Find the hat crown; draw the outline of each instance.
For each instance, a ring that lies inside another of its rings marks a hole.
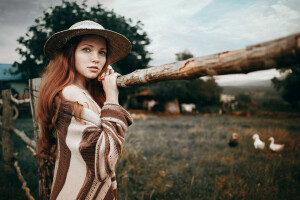
[[[79,22],[72,25],[69,29],[69,30],[80,29],[103,29],[105,28],[101,25],[93,21],[89,20],[85,20],[80,22]]]

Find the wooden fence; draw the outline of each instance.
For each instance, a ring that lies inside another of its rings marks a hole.
[[[25,100],[18,100],[14,98],[11,94],[11,90],[2,90],[2,98],[3,102],[2,109],[3,107],[2,114],[2,122],[0,122],[2,129],[2,149],[3,153],[4,173],[13,173],[15,167],[19,179],[22,183],[22,188],[25,192],[26,196],[31,200],[34,200],[33,196],[30,194],[30,190],[27,186],[27,183],[22,175],[21,170],[18,164],[18,154],[14,152],[13,140],[12,136],[12,132],[19,136],[26,144],[27,142],[27,147],[35,154],[36,145],[35,141],[31,140],[24,132],[17,129],[13,127],[13,103],[18,104],[29,103],[30,101],[29,99]]]

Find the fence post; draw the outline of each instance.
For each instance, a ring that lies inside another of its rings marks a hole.
[[[47,200],[50,199],[51,188],[52,186],[52,182],[54,170],[54,165],[49,162],[45,157],[41,156],[40,155],[37,159],[38,165],[38,172],[39,194],[39,199]],[[34,137],[35,141],[37,145],[37,149],[36,152],[40,151],[39,143],[40,127],[39,123],[36,120],[35,111],[37,103],[39,91],[38,92],[41,79],[40,78],[36,78],[34,79],[30,79],[29,82],[29,87],[31,103],[31,110],[33,119]]]
[[[11,91],[12,90],[8,89],[6,90],[2,90],[3,107],[2,108],[2,148],[4,164],[4,171],[7,173],[12,173],[14,172],[13,161],[13,138],[12,134],[11,127],[13,127],[12,109],[11,96]]]

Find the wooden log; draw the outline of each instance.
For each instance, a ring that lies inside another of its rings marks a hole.
[[[9,90],[2,90],[3,107],[2,114],[2,147],[4,166],[4,171],[7,173],[12,173],[14,172],[13,161],[13,139],[10,127],[13,127],[13,121],[12,117],[13,113],[12,114],[11,94],[11,90],[7,89]]]
[[[38,173],[39,193],[39,197],[38,199],[46,200],[50,199],[50,197],[52,182],[54,170],[54,165],[49,162],[45,157],[41,156],[40,155],[37,159],[38,165]],[[41,79],[39,78],[35,78],[37,79],[30,79],[29,82],[30,99],[31,110],[33,118],[33,122],[34,134],[35,141],[37,148],[36,147],[36,152],[40,151],[39,143],[40,127],[39,123],[36,120],[35,109],[37,104],[39,87]]]
[[[233,51],[229,51],[206,56],[198,57],[163,65],[135,71],[126,75],[118,77],[117,84],[120,87],[127,87],[133,85],[169,80],[190,79],[196,78],[209,75],[221,75],[241,73],[247,73],[260,70],[263,70],[280,67],[290,67],[300,63],[300,33],[289,36],[247,47],[244,49]]]
[[[17,119],[19,115],[19,111],[17,107],[14,105],[12,105],[13,115],[13,120]],[[1,98],[0,100],[0,105],[1,109],[3,105],[3,101]],[[12,96],[11,100],[15,103],[17,103],[13,100],[15,99],[12,95],[11,98]]]
[[[29,81],[29,85],[30,91],[29,89],[30,95],[30,102],[32,117],[33,121],[34,135],[34,139],[37,145],[38,143],[39,135],[40,131],[40,127],[38,122],[36,121],[35,110],[37,103],[39,91],[39,87],[41,79],[40,78],[36,78],[34,79],[30,79]]]

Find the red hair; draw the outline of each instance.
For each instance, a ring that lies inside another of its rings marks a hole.
[[[41,132],[39,140],[40,145],[36,157],[43,152],[46,156],[50,156],[54,154],[52,147],[56,144],[56,140],[53,133],[55,129],[59,132],[56,126],[56,122],[60,105],[57,105],[56,111],[54,108],[54,100],[55,96],[59,95],[62,90],[67,86],[72,84],[74,80],[75,76],[75,51],[79,43],[84,36],[80,36],[72,39],[58,52],[54,59],[50,60],[50,61],[42,77],[41,83],[39,89],[39,93],[38,102],[36,110],[36,119],[40,124],[41,128]],[[92,96],[101,108],[105,100],[105,94],[101,83],[96,78],[89,81],[88,88]],[[106,40],[107,51],[106,62],[100,73],[101,74],[106,70],[110,62],[110,58],[109,45]],[[81,111],[78,112],[79,105],[74,102],[74,107],[75,113],[79,113],[80,116]]]

